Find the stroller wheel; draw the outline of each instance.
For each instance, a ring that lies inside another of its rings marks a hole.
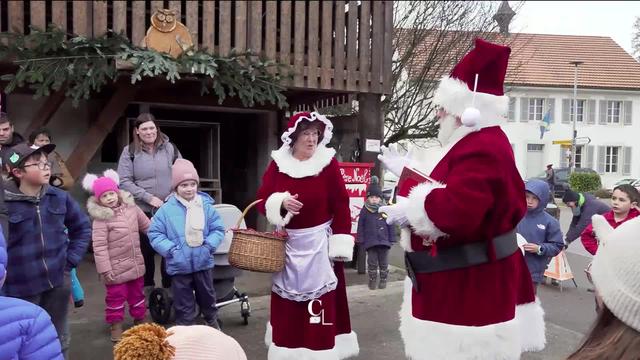
[[[251,308],[250,304],[248,300],[244,294],[243,295],[244,300],[240,303],[241,305],[241,315],[243,319],[243,325],[248,325],[249,322],[248,319],[250,316],[251,312]]]
[[[165,324],[169,322],[171,315],[172,300],[169,293],[166,289],[162,288],[156,288],[150,293],[149,298],[149,311],[152,318],[155,322],[161,324]]]

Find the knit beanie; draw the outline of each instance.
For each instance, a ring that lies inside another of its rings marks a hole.
[[[92,192],[98,200],[105,192],[109,191],[113,191],[117,193],[119,190],[118,184],[119,182],[119,176],[116,171],[109,169],[104,171],[102,177],[92,174],[87,174],[84,178],[82,182],[83,188],[87,191]]]
[[[189,326],[176,326],[166,329],[169,334],[167,340],[175,349],[175,353],[174,360],[247,360],[246,354],[236,340],[229,336],[209,326],[199,325],[193,325]]]
[[[376,196],[382,198],[382,192],[378,184],[374,183],[373,183],[368,187],[367,191],[367,195],[366,193],[367,198],[372,196]]]
[[[598,250],[594,258],[591,269],[591,275],[596,289],[605,304],[617,318],[636,331],[640,331],[640,276],[638,272],[640,265],[640,216],[632,219],[613,229],[602,215],[593,215],[592,220],[594,231],[600,243]]]
[[[178,158],[172,166],[172,189],[175,189],[181,183],[188,180],[195,180],[199,185],[199,177],[197,172],[193,164],[189,160]]]
[[[0,287],[1,289],[3,283],[6,276],[6,268],[8,260],[8,258],[6,248],[6,244],[4,236],[2,231],[0,231]]]
[[[578,202],[580,197],[579,198],[579,193],[576,192],[569,189],[567,189],[564,194],[562,199],[563,203],[574,202]]]

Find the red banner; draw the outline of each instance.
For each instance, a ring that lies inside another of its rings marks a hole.
[[[371,180],[371,170],[375,165],[372,163],[339,163],[341,174],[345,183],[346,188],[350,198],[350,206],[352,226],[351,233],[355,237],[357,233],[357,225],[360,212],[366,199],[366,192]]]

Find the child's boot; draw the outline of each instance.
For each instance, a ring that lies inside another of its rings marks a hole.
[[[110,328],[111,340],[113,342],[119,342],[121,339],[123,331],[122,322],[117,322],[119,323],[115,323],[111,324]]]
[[[368,286],[370,290],[374,290],[376,289],[377,281],[377,270],[368,270],[369,278]]]
[[[388,270],[380,270],[380,281],[378,287],[380,289],[385,289],[387,285],[387,280],[389,272]]]

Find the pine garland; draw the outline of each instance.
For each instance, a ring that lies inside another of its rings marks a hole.
[[[65,95],[72,99],[73,106],[77,106],[80,100],[89,99],[92,94],[100,92],[104,86],[115,81],[119,75],[128,74],[133,85],[144,77],[163,76],[172,83],[186,75],[200,81],[202,95],[214,92],[220,105],[227,96],[237,96],[245,107],[253,107],[256,103],[263,104],[268,102],[282,108],[289,106],[282,92],[286,89],[281,85],[283,69],[287,67],[273,61],[261,59],[251,52],[237,53],[233,51],[227,57],[211,54],[202,49],[188,49],[176,59],[166,54],[132,45],[127,37],[110,31],[102,37],[90,38],[79,36],[67,37],[67,33],[51,25],[46,31],[32,28],[30,34],[0,33],[0,61],[15,63],[18,67],[16,74],[3,74],[1,79],[9,82],[5,89],[6,94],[18,87],[27,86],[35,91],[35,98],[45,96],[64,87]],[[127,61],[132,67],[129,72],[116,70],[116,61]]]

